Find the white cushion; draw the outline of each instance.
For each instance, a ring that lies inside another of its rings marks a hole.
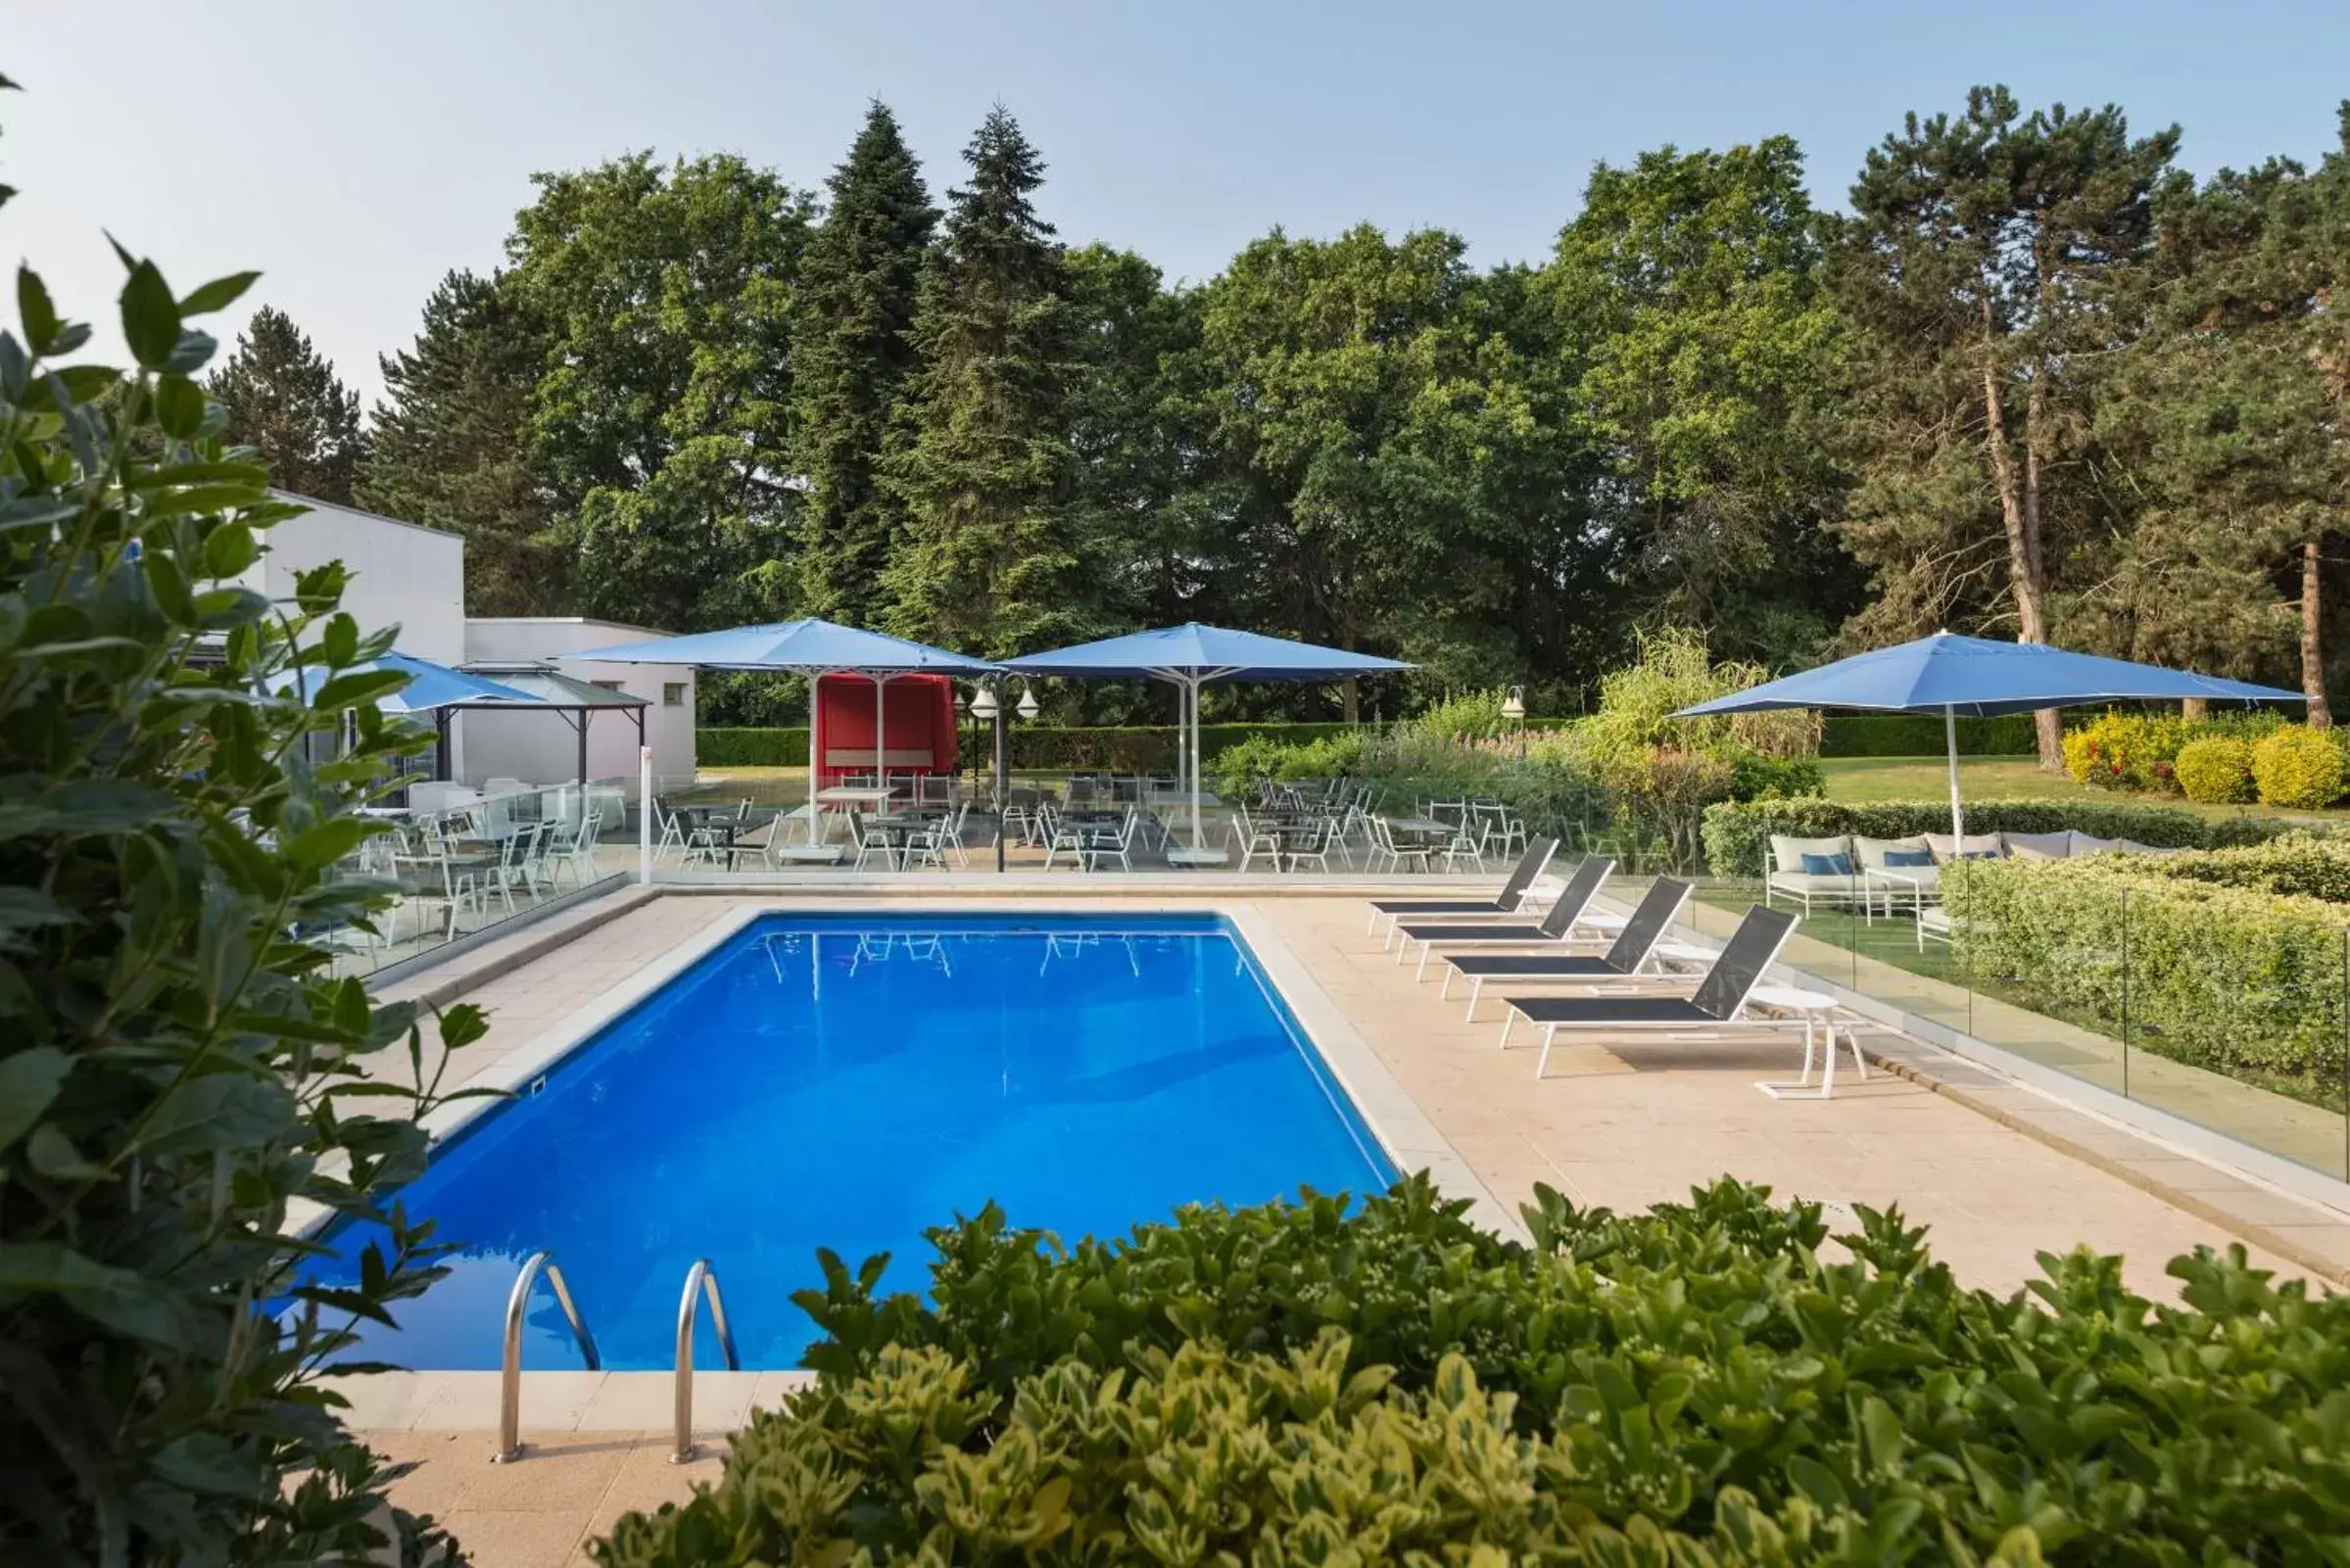
[[[1980,856],[2002,857],[2006,852],[1999,833],[1966,834],[1962,840],[1947,834],[1924,834],[1927,846],[1939,863],[1947,863],[1963,856]]]
[[[1876,838],[1856,835],[1852,841],[1856,851],[1858,866],[1873,869],[1885,867],[1887,853],[1894,851],[1930,851],[1930,846],[1923,834],[1896,838]]]
[[[2071,832],[2071,854],[2079,856],[2120,848],[2122,840],[2096,837],[2076,830]]]
[[[1771,886],[1788,891],[1817,895],[1832,893],[1856,894],[1860,884],[1859,877],[1798,872],[1773,872],[1768,879]]]
[[[2118,838],[2112,841],[2111,847],[2117,850],[2160,857],[2171,856],[2190,852],[2184,848],[2155,846],[2125,838]]]
[[[1802,874],[1802,858],[1805,854],[1828,855],[1851,853],[1851,840],[1846,836],[1814,838],[1798,838],[1774,834],[1770,838],[1774,870],[1782,873]]]
[[[2069,831],[2043,833],[2023,833],[2009,832],[2002,835],[2009,854],[2018,858],[2040,859],[2068,858],[2074,851],[2074,835]]]

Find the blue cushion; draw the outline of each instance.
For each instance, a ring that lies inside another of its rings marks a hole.
[[[1958,858],[1965,859],[1984,859],[1988,860],[2001,858],[1999,851],[1991,849],[1965,850]]]
[[[1929,866],[1935,863],[1931,851],[1920,849],[1889,850],[1884,856],[1884,865],[1889,868],[1912,868]]]
[[[1804,853],[1801,858],[1803,871],[1806,875],[1849,877],[1853,871],[1849,853],[1839,852],[1832,854]]]

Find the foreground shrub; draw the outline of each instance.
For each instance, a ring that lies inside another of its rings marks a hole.
[[[2340,904],[2259,889],[2264,874],[2276,885],[2350,887],[2338,850],[2263,848],[2157,860],[2111,854],[2065,861],[1982,861],[1943,880],[1943,901],[1962,927],[1960,946],[1967,970],[1976,981],[2003,980],[2019,986],[2030,1004],[2119,1035],[2128,1020],[2130,1047],[2280,1090],[2327,1107],[2341,1106],[2344,1069],[2345,910]]]
[[[2174,777],[2187,799],[2204,804],[2247,803],[2256,799],[2251,743],[2230,736],[2211,736],[2190,741],[2181,748],[2174,764]]]
[[[2345,783],[2342,751],[2330,736],[2300,726],[2278,729],[2252,746],[2251,769],[2261,802],[2290,809],[2318,809],[2328,805],[2341,796]]]
[[[1706,809],[1703,829],[1706,867],[1715,877],[1756,879],[1762,876],[1771,833],[1812,837],[1851,834],[1886,837],[1949,832],[1950,812],[1947,800],[1861,803],[1800,798],[1719,803]],[[2213,819],[2176,807],[2091,799],[2076,801],[1967,801],[1964,815],[1968,832],[2046,832],[2073,829],[2101,838],[2125,838],[2159,847],[2206,848],[2259,842],[2292,830],[2292,824],[2254,817]]]
[[[799,1298],[833,1336],[810,1354],[819,1386],[737,1436],[720,1482],[682,1506],[623,1518],[593,1553],[608,1568],[868,1561],[1715,1564],[2330,1561],[2350,1521],[2350,1448],[2340,1390],[2350,1371],[2350,1305],[2246,1268],[2241,1249],[2175,1260],[2184,1305],[2156,1307],[2124,1288],[2117,1259],[2044,1258],[2044,1278],[2011,1298],[1961,1289],[1897,1213],[1862,1211],[1845,1261],[1824,1261],[1819,1209],[1727,1181],[1641,1216],[1582,1210],[1540,1188],[1530,1249],[1493,1239],[1415,1177],[1350,1214],[1329,1198],[1240,1212],[1191,1210],[1118,1243],[1060,1248],[993,1212],[934,1235],[935,1306],[871,1296],[876,1266]]]
[[[344,868],[374,826],[353,814],[417,734],[388,725],[375,703],[406,677],[355,669],[390,645],[336,610],[345,576],[339,563],[301,572],[280,603],[238,585],[273,524],[303,509],[270,498],[265,472],[217,439],[224,416],[194,381],[215,344],[185,322],[233,302],[252,276],[226,277],[176,298],[153,263],[135,262],[120,299],[130,371],[65,362],[90,330],[60,319],[39,278],[19,274],[23,336],[0,339],[0,1559],[40,1564],[414,1562],[435,1541],[428,1524],[383,1507],[383,1473],[342,1428],[321,1376],[339,1370],[356,1317],[382,1318],[438,1275],[422,1231],[384,1210],[396,1185],[422,1168],[435,1072],[424,1067],[410,1004],[375,1007],[360,978],[333,976],[334,943],[386,899]],[[285,1233],[296,1205],[382,1222],[394,1245],[370,1253],[354,1289],[290,1289],[307,1247]],[[459,1046],[480,1030],[469,1008],[444,1021],[443,1043]]]

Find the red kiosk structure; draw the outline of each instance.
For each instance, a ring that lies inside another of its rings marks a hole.
[[[864,674],[827,673],[816,682],[811,716],[810,768],[814,791],[839,784],[850,774],[875,774],[882,778],[955,773],[959,765],[959,735],[953,685],[947,676],[916,673],[887,676],[882,681],[878,705],[875,678]],[[883,732],[877,758],[876,721]]]

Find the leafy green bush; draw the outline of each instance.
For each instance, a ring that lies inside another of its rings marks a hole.
[[[1825,717],[1818,753],[1823,757],[1943,757],[1949,748],[1942,717],[1925,714],[1855,714]],[[2037,737],[2031,714],[1984,718],[1959,718],[1956,727],[1959,753],[1966,756],[2030,755],[2036,751]]]
[[[1715,877],[1755,879],[1762,875],[1770,834],[1810,837],[1851,834],[1886,837],[1948,832],[1950,816],[1947,800],[1857,803],[1806,798],[1718,803],[1704,812],[1703,840],[1706,866]],[[2072,801],[1967,801],[1964,820],[1969,832],[2045,832],[2072,829],[2099,837],[2122,837],[2160,847],[2207,848],[2260,842],[2291,830],[2292,824],[2255,817],[2212,819],[2176,807],[2091,800]]]
[[[1861,1211],[1843,1261],[1825,1261],[1819,1208],[1726,1181],[1645,1214],[1618,1217],[1539,1189],[1530,1249],[1477,1231],[1418,1176],[1351,1212],[1329,1197],[1240,1212],[1195,1208],[1121,1241],[1055,1245],[987,1212],[934,1236],[934,1303],[873,1296],[878,1266],[852,1274],[828,1256],[828,1289],[799,1297],[830,1337],[810,1354],[818,1387],[736,1436],[721,1480],[681,1506],[622,1518],[593,1554],[608,1568],[887,1561],[1701,1564],[2326,1561],[2350,1523],[2342,1386],[2350,1371],[2350,1303],[2247,1268],[2240,1249],[2175,1260],[2183,1304],[2158,1307],[2125,1288],[2117,1259],[2048,1257],[2034,1288],[2007,1298],[1962,1289],[1895,1212]]]
[[[1228,799],[1246,799],[1251,785],[1261,778],[1284,782],[1339,778],[1362,772],[1364,751],[1363,733],[1352,727],[1342,727],[1339,733],[1302,741],[1283,739],[1268,734],[1254,734],[1221,749],[1214,758],[1220,792]],[[1203,755],[1203,770],[1209,765]]]
[[[427,1522],[383,1507],[384,1471],[342,1428],[321,1376],[339,1369],[356,1317],[382,1317],[440,1274],[424,1230],[384,1206],[426,1156],[418,1117],[437,1102],[410,1005],[373,1006],[360,978],[334,976],[335,948],[386,901],[348,862],[377,826],[354,814],[417,732],[388,723],[376,705],[405,676],[354,668],[390,646],[336,609],[346,576],[338,563],[303,571],[280,603],[234,583],[258,560],[267,528],[304,509],[269,498],[265,471],[218,440],[224,417],[194,379],[216,345],[185,322],[229,305],[253,279],[241,273],[176,297],[153,263],[128,260],[120,319],[134,369],[65,363],[90,329],[61,319],[37,276],[18,276],[23,338],[0,332],[0,1556],[39,1563],[275,1563],[417,1559],[440,1539]],[[296,1205],[382,1221],[393,1239],[348,1291],[292,1287],[308,1246],[286,1234]],[[448,1047],[479,1035],[480,1017],[464,1008],[441,1022]]]
[[[2155,862],[2118,854],[2064,861],[1979,861],[1943,880],[1943,899],[1961,931],[1961,946],[1971,974],[2020,986],[2028,1003],[2119,1033],[2128,1019],[2131,1047],[2278,1089],[2320,1105],[2341,1108],[2344,1073],[2345,910],[2338,904],[2217,883],[2215,875],[2258,879],[2262,850],[2237,850],[2245,862],[2210,867],[2224,857],[2173,857]],[[2280,879],[2309,875],[2304,852],[2289,851],[2268,867]]]
[[[2331,736],[2299,725],[2278,729],[2253,745],[2251,767],[2260,801],[2289,809],[2314,809],[2327,806],[2342,795],[2344,786],[2344,759],[2339,745]]]
[[[2174,762],[2174,775],[2187,799],[2206,804],[2247,803],[2257,798],[2252,770],[2252,745],[2239,738],[2226,736],[2206,736],[2183,744]]]
[[[744,728],[707,727],[695,731],[695,759],[697,767],[806,767],[810,757],[810,731],[805,727]]]
[[[1729,786],[1730,798],[1735,801],[1821,796],[1825,791],[1825,775],[1816,757],[1772,758],[1745,752],[1734,759]]]

